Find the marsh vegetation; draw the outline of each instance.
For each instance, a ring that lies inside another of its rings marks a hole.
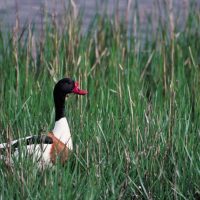
[[[199,143],[200,135],[200,92],[199,88],[200,80],[200,17],[198,9],[189,10],[185,25],[182,31],[177,31],[173,19],[173,13],[167,11],[166,24],[160,21],[156,32],[140,41],[135,38],[134,32],[127,28],[125,19],[119,19],[116,12],[113,18],[96,15],[92,21],[86,33],[81,33],[81,16],[74,17],[73,9],[67,12],[63,19],[65,23],[64,29],[60,30],[54,18],[44,26],[39,36],[35,36],[34,26],[27,26],[20,29],[17,19],[13,31],[6,34],[2,31],[0,35],[0,141],[4,142],[32,134],[40,134],[53,128],[54,122],[54,109],[52,93],[55,81],[63,77],[71,77],[79,81],[89,92],[87,97],[70,96],[66,103],[66,114],[72,134],[74,146],[74,151],[65,167],[56,165],[54,170],[48,170],[39,173],[36,167],[28,161],[16,162],[10,169],[0,162],[0,199],[196,199],[200,198],[200,147]],[[151,27],[152,18],[149,23]]]

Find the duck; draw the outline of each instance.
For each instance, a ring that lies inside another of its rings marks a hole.
[[[73,146],[71,134],[67,119],[65,115],[65,100],[70,94],[83,95],[89,94],[87,90],[83,90],[79,88],[79,83],[70,78],[63,78],[56,83],[53,91],[53,95],[55,110],[55,124],[53,130],[45,134],[37,135],[33,135],[22,138],[17,139],[12,141],[8,143],[0,143],[0,160],[4,160],[4,161],[8,162],[8,151],[10,155],[9,162],[13,164],[13,160],[20,157],[24,159],[28,157],[31,157],[35,164],[36,162],[39,169],[44,169],[51,166],[55,165],[58,160],[61,164],[65,164],[68,159],[69,155],[73,150]]]

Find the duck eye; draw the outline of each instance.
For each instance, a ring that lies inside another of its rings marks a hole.
[[[67,79],[66,82],[68,84],[72,84],[74,81],[70,79]]]
[[[70,80],[68,78],[66,81],[67,84],[70,84]]]

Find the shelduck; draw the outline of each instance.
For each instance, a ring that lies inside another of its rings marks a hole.
[[[79,95],[84,95],[88,94],[88,91],[80,89],[78,83],[69,78],[64,78],[57,82],[54,88],[53,95],[54,99],[55,111],[55,125],[52,131],[45,135],[35,135],[22,138],[13,141],[9,143],[4,143],[0,144],[0,159],[6,161],[7,157],[8,157],[6,152],[11,152],[11,162],[13,162],[13,158],[19,158],[20,154],[22,158],[26,158],[26,156],[32,156],[34,162],[36,162],[39,168],[41,169],[54,165],[58,159],[63,165],[68,158],[69,152],[73,150],[73,147],[71,135],[67,120],[65,116],[65,98],[71,93]]]

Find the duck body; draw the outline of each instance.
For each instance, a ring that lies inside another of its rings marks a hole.
[[[69,154],[73,149],[72,139],[69,126],[66,118],[64,114],[65,107],[64,105],[66,95],[72,93],[82,95],[89,93],[84,90],[79,90],[78,83],[68,78],[66,78],[59,81],[55,86],[54,91],[55,117],[55,123],[54,127],[52,131],[45,135],[36,135],[30,136],[16,140],[12,141],[9,143],[4,143],[0,144],[0,159],[8,162],[8,152],[10,152],[10,156],[9,161],[12,164],[15,159],[19,159],[20,157],[23,159],[30,157],[32,158],[33,162],[37,163],[39,169],[43,169],[51,166],[55,164],[58,159],[63,165],[67,161]]]
[[[49,166],[52,166],[50,154],[52,148],[53,142],[53,140],[47,135],[42,135],[38,136],[36,135],[32,135],[34,136],[30,136],[16,140],[13,141],[9,143],[6,143],[0,144],[0,159],[4,161],[9,166],[13,166],[15,162],[15,160],[18,160],[23,159],[23,160],[31,158],[32,161],[37,163],[37,164],[40,170]]]

